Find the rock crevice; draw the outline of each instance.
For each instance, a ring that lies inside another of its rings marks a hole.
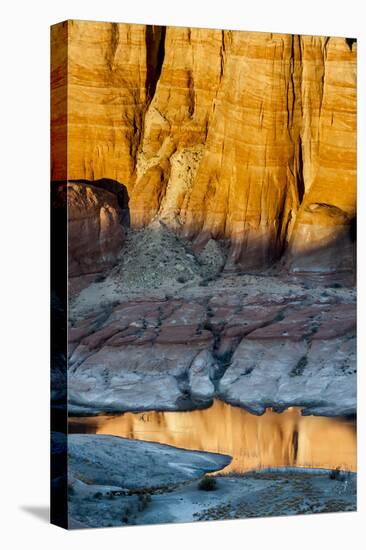
[[[67,26],[68,64],[53,68],[54,86],[59,82],[60,71],[66,71],[68,86],[68,113],[69,143],[68,166],[70,179],[92,181],[107,177],[125,183],[130,196],[131,225],[137,229],[162,216],[177,232],[201,244],[211,239],[228,239],[232,245],[228,263],[247,269],[264,268],[285,253],[285,264],[293,271],[331,271],[353,267],[346,221],[342,230],[335,227],[326,211],[308,213],[308,204],[325,203],[344,210],[350,220],[355,216],[356,182],[356,45],[353,39],[184,28],[71,21]],[[189,163],[181,177],[174,177],[175,157],[195,148],[201,150],[198,164],[189,172]],[[56,104],[53,114],[56,141],[65,135]],[[52,168],[55,181],[63,170],[55,156]],[[326,247],[333,253],[323,260],[317,252]],[[163,207],[169,189],[169,210]]]
[[[355,331],[355,310],[352,301],[336,298],[338,290],[334,289],[334,299],[325,300],[319,293],[276,299],[267,295],[252,297],[239,293],[229,296],[225,293],[200,297],[189,297],[128,301],[113,307],[101,317],[87,317],[70,328],[69,391],[70,411],[81,412],[140,410],[186,410],[209,405],[215,397],[234,405],[238,405],[256,414],[262,414],[268,406],[280,411],[291,406],[303,407],[305,413],[333,416],[354,414],[356,403]]]

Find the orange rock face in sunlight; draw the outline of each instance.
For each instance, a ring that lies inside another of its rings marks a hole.
[[[233,457],[232,461],[221,473],[233,472],[238,473],[258,468],[295,466],[302,467],[356,470],[356,432],[354,423],[339,419],[313,416],[302,416],[299,409],[291,408],[282,413],[276,413],[269,410],[262,416],[253,415],[240,408],[216,400],[211,408],[186,412],[160,412],[126,413],[116,416],[71,419],[70,428],[75,423],[88,433],[107,434],[148,441],[164,443],[181,448],[227,454]]]
[[[356,122],[356,44],[341,38],[200,29],[71,21],[67,24],[68,68],[68,179],[93,181],[108,177],[126,185],[130,196],[131,223],[134,228],[144,226],[157,217],[201,246],[211,238],[227,238],[231,241],[230,261],[248,267],[264,267],[287,251],[288,265],[295,270],[329,270],[350,268],[352,261],[352,224],[355,216]],[[56,135],[65,136],[66,121],[55,107]],[[63,162],[56,155],[52,164],[53,179],[59,180]],[[53,81],[59,82],[61,59],[54,66]]]

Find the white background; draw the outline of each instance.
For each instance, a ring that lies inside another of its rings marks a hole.
[[[5,549],[41,549],[126,548],[171,549],[226,548],[232,545],[240,549],[356,549],[364,547],[366,537],[365,490],[365,431],[364,427],[366,392],[364,370],[365,346],[365,262],[364,258],[365,226],[365,106],[365,19],[361,2],[330,0],[253,0],[222,0],[216,3],[206,0],[163,1],[159,0],[88,0],[12,1],[1,4],[0,120],[1,154],[0,174],[1,236],[0,305],[1,317],[0,380],[2,413],[1,448],[0,535]],[[49,25],[71,18],[141,23],[170,24],[261,31],[335,35],[358,37],[358,106],[359,265],[359,511],[355,513],[298,517],[243,520],[149,527],[133,527],[66,532],[47,523],[49,472],[49,195]]]

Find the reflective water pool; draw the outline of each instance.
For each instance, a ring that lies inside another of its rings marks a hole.
[[[164,412],[152,411],[77,418],[73,417],[69,419],[69,433],[86,433],[107,434],[140,440],[163,443],[182,448],[227,454],[233,457],[232,463],[219,473],[241,473],[252,469],[289,466],[319,468],[338,468],[356,471],[356,423],[347,419],[310,416],[301,416],[301,410],[297,408],[290,408],[280,414],[269,409],[263,416],[256,416],[242,409],[216,400],[210,408],[185,412]]]

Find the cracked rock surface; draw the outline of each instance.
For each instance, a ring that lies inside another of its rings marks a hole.
[[[130,274],[125,278],[123,268],[114,269],[106,279],[83,290],[71,306],[71,322],[69,330],[69,409],[72,414],[135,410],[186,410],[209,406],[215,397],[240,406],[256,414],[262,414],[268,406],[280,411],[290,406],[302,406],[304,414],[333,416],[354,414],[356,410],[356,325],[355,292],[353,288],[335,284],[326,278],[306,280],[268,272],[260,275],[244,275],[224,273],[201,286],[195,279],[183,285],[167,279],[156,276],[157,284],[142,296],[141,287],[129,286]]]

